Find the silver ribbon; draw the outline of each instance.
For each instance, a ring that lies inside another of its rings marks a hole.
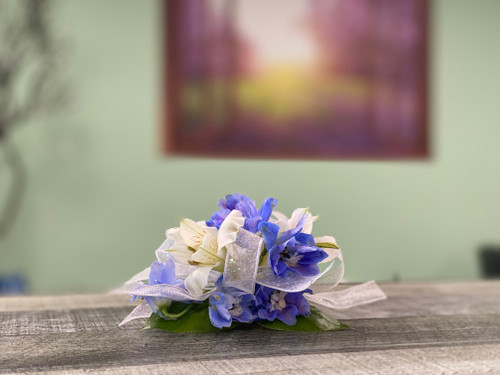
[[[184,289],[173,285],[163,284],[147,285],[145,284],[136,288],[130,293],[140,297],[155,297],[169,299],[175,301],[183,302],[196,301],[203,301],[209,297],[214,291],[207,292],[202,294],[198,296],[194,296]]]
[[[149,279],[150,267],[149,267],[138,273],[125,282],[124,285],[119,288],[113,290],[109,293],[116,294],[132,294],[132,291],[136,288],[141,286],[145,284],[141,281],[147,280]]]
[[[240,231],[236,238],[235,242],[227,245],[227,252],[223,277],[223,285],[226,287],[233,287],[254,295],[255,289],[256,278],[260,255],[263,245],[263,239],[244,229],[240,229]]]
[[[336,292],[331,291],[342,279],[344,272],[344,265],[341,249],[323,248],[328,254],[327,260],[320,264],[321,271],[318,275],[307,277],[291,272],[284,277],[276,276],[268,266],[258,267],[263,244],[263,238],[244,229],[240,229],[235,241],[227,245],[227,253],[223,275],[223,286],[228,287],[233,287],[254,295],[256,283],[268,287],[290,293],[300,292],[308,288],[314,283],[328,285],[328,292],[304,295],[309,302],[321,310],[344,310],[357,306],[371,303],[388,298],[385,294],[373,281]],[[214,292],[213,285],[221,274],[212,270],[209,275],[209,285],[212,289],[198,296],[193,296],[185,289],[178,286],[162,284],[148,285],[141,281],[149,279],[150,268],[146,268],[126,282],[123,287],[112,292],[131,294],[141,297],[154,297],[183,302],[198,301],[206,300]],[[153,312],[147,304],[141,304],[134,309],[120,325],[124,324],[132,320],[149,316]],[[176,263],[176,276],[183,280],[198,267]],[[156,254],[159,261],[164,262],[171,256],[165,249],[171,245],[168,240],[161,245]]]
[[[285,277],[275,276],[271,268],[264,267],[257,273],[257,283],[267,287],[291,293],[303,291],[308,288],[314,283],[319,280],[325,279],[331,284],[331,288],[335,287],[342,279],[344,271],[344,267],[340,250],[335,249],[340,254],[331,261],[320,264],[326,268],[317,275],[308,277],[294,272],[289,272]]]
[[[346,310],[358,306],[368,304],[382,300],[386,300],[387,296],[373,280],[362,284],[351,287],[341,291],[317,293],[315,294],[304,294],[305,297],[311,304],[316,306],[321,309],[323,308],[337,310]]]
[[[150,306],[146,303],[142,303],[135,308],[119,325],[119,326],[123,326],[125,324],[133,320],[143,318],[148,318],[152,313],[153,312]]]
[[[306,277],[294,272],[290,272],[284,277],[274,275],[272,269],[266,267],[260,270],[257,276],[257,283],[264,286],[286,292],[291,293],[303,291],[311,286],[317,278],[316,276],[312,277]],[[328,268],[323,272],[328,272],[331,266],[334,266],[332,261]]]

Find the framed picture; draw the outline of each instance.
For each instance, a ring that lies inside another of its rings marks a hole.
[[[367,159],[422,158],[428,157],[427,87],[427,0],[166,0],[165,34],[165,150],[175,154],[267,158]]]

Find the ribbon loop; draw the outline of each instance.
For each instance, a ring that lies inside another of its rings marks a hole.
[[[254,295],[255,287],[256,277],[260,254],[263,246],[263,239],[260,237],[244,229],[240,229],[240,231],[234,242],[227,245],[227,254],[225,262],[225,266],[223,276],[223,285],[226,287],[233,287]]]
[[[357,285],[341,291],[319,293],[310,295],[308,294],[304,296],[310,303],[320,308],[324,308],[336,310],[345,310],[353,307],[367,304],[386,299],[386,295],[374,281],[370,281],[359,285]]]
[[[135,319],[148,318],[152,313],[153,312],[151,308],[147,303],[145,303],[138,305],[119,325],[119,327]]]
[[[332,260],[322,263],[325,267],[324,270],[317,275],[313,276],[303,276],[294,272],[290,272],[284,277],[274,275],[272,269],[265,267],[258,271],[257,278],[258,284],[274,289],[291,293],[300,292],[308,288],[317,281],[326,282],[330,283],[332,288],[340,282],[343,276],[344,268],[341,250],[337,249],[331,258]]]

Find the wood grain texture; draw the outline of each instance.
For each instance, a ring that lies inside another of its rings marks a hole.
[[[381,287],[388,296],[387,300],[368,305],[360,306],[347,310],[330,311],[333,315],[340,319],[374,318],[412,316],[470,314],[500,314],[500,281],[483,281],[471,283],[425,283],[403,284],[382,284]]]
[[[366,374],[383,375],[410,374],[416,375],[441,374],[500,374],[500,362],[498,356],[500,345],[495,344],[470,347],[448,347],[416,348],[401,350],[389,350],[285,356],[264,357],[257,360],[253,358],[221,359],[183,362],[167,362],[138,366],[121,366],[102,368],[87,368],[83,369],[65,368],[49,370],[46,374],[55,375],[68,374],[72,375],[95,374],[111,375],[124,374],[146,375],[155,374],[189,375],[194,374],[206,375],[211,374],[222,374],[226,375],[235,374],[284,374],[291,375],[314,374],[318,375],[325,374],[352,375]],[[25,373],[36,373],[29,371]]]
[[[129,306],[130,297],[126,295],[108,294],[87,294],[85,295],[42,296],[20,296],[0,297],[0,312],[5,311],[24,311],[72,309],[83,308],[115,307],[118,306]]]
[[[159,373],[277,373],[296,374],[312,373],[321,374],[334,372],[344,374],[369,373],[384,374],[407,373],[500,373],[500,282],[481,283],[451,284],[393,284],[381,285],[390,299],[357,310],[340,312],[351,318],[343,320],[355,329],[346,331],[311,333],[269,331],[259,327],[248,327],[233,331],[208,334],[176,334],[155,330],[139,331],[142,323],[137,321],[119,329],[117,325],[132,309],[126,297],[110,295],[86,296],[0,298],[0,373],[32,372],[63,373],[103,373],[107,374],[130,373],[142,374]]]

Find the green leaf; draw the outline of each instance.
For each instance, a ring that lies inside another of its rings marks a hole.
[[[320,248],[330,248],[339,249],[339,248],[335,243],[327,242],[319,242],[315,244],[317,245],[316,246]]]
[[[190,304],[191,308],[186,311],[186,304],[179,303],[174,307],[177,311],[182,308],[185,312],[176,319],[167,320],[153,313],[146,322],[143,329],[149,329],[153,328],[165,330],[171,332],[218,332],[222,330],[211,324],[209,316],[208,303],[198,304]],[[172,317],[175,313],[169,308],[169,313]],[[239,323],[234,323],[229,329],[236,327]],[[182,307],[178,305],[185,305]]]
[[[177,302],[173,302],[169,306],[162,309],[162,313],[166,314],[170,319],[163,318],[153,313],[146,322],[143,328],[144,330],[153,328],[165,330],[171,332],[218,332],[224,330],[228,330],[236,327],[241,324],[236,322],[228,328],[219,329],[211,324],[209,316],[209,310],[208,301],[201,304],[188,304]],[[270,329],[292,331],[327,331],[349,329],[350,327],[329,316],[322,313],[312,305],[310,308],[311,313],[309,317],[301,316],[297,316],[297,323],[293,326],[289,326],[278,320],[272,321],[258,321],[257,323],[262,326]]]
[[[257,321],[258,324],[266,328],[276,330],[309,332],[318,331],[329,331],[349,329],[351,328],[347,325],[333,318],[322,313],[311,305],[311,313],[308,317],[304,316],[298,316],[296,325],[291,326],[287,325],[279,320],[269,321]]]

